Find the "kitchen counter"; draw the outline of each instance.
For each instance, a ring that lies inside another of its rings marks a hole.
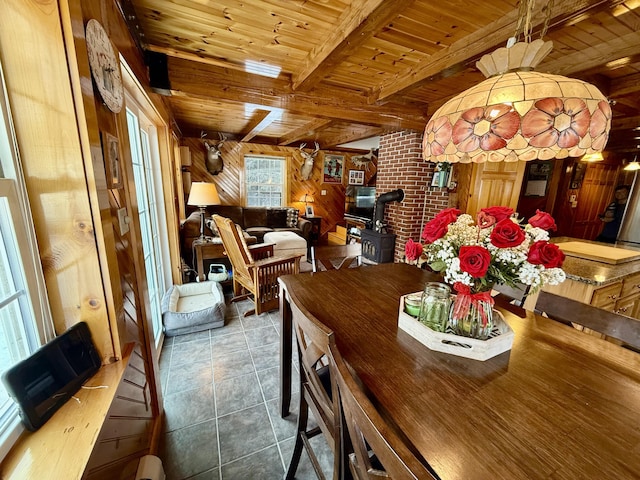
[[[621,280],[631,274],[640,272],[640,260],[636,260],[615,264],[611,264],[603,262],[567,255],[562,267],[566,274],[568,279],[596,286],[600,286]],[[597,242],[567,237],[551,238],[552,242],[558,244],[571,241],[576,241],[609,247],[620,248],[610,244],[604,244]],[[625,245],[624,250],[629,250]]]

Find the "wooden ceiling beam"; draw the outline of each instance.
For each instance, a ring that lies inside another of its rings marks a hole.
[[[335,26],[330,37],[311,51],[305,61],[305,66],[302,71],[294,75],[292,84],[294,90],[308,90],[316,85],[340,63],[368,40],[373,35],[380,31],[384,26],[394,20],[402,10],[414,3],[415,0],[359,0],[354,2],[341,13],[339,24]]]
[[[222,60],[208,56],[195,54],[190,52],[157,45],[149,45],[147,49],[154,52],[167,54],[167,56],[196,62],[205,64],[244,72],[245,70],[243,65],[236,64],[228,61]]]
[[[640,91],[640,73],[629,75],[619,78],[613,79],[611,82],[611,90],[610,95],[612,98],[616,98],[629,95],[636,93]]]
[[[640,127],[640,116],[631,117],[612,118],[612,130],[617,130],[632,129]]]
[[[262,131],[276,119],[278,115],[281,115],[281,112],[276,112],[268,110],[257,109],[254,113],[246,128],[240,133],[241,138],[240,142],[248,142]]]
[[[610,41],[600,43],[587,50],[577,52],[570,55],[564,55],[556,60],[548,62],[544,62],[535,70],[566,76],[593,69],[606,63],[612,62],[632,56],[640,54],[640,31],[635,31],[623,36],[617,37]]]
[[[319,130],[333,122],[331,119],[317,118],[306,123],[300,127],[289,132],[285,136],[281,137],[277,140],[278,145],[285,146],[297,141],[306,137],[314,136],[317,130]]]
[[[311,114],[329,119],[402,129],[422,129],[426,123],[425,113],[426,107],[409,104],[398,104],[389,102],[382,106],[371,105],[366,96],[349,93],[334,88],[316,89],[312,92],[304,92],[292,93],[287,82],[280,79],[271,79],[236,71],[227,70],[182,59],[170,58],[168,63],[172,87],[172,94],[189,96],[203,102],[212,101],[256,104],[271,108],[278,108],[307,116]]]
[[[406,90],[420,85],[440,75],[441,72],[459,63],[475,62],[475,58],[504,44],[509,37],[513,36],[519,11],[515,9],[508,12],[499,19],[470,34],[438,52],[419,64],[407,69],[392,81],[381,85],[377,97],[379,101]],[[565,24],[573,17],[584,17],[586,11],[594,9],[611,8],[612,2],[605,0],[559,0],[554,3],[551,15],[552,19],[550,23],[555,29],[557,25]],[[544,22],[544,15],[541,4],[536,9],[532,16],[532,24],[538,26]]]
[[[363,130],[362,127],[355,129],[344,128],[339,135],[327,136],[324,137],[324,142],[321,147],[325,149],[349,142],[377,136],[385,133],[386,129],[372,126],[367,129]]]

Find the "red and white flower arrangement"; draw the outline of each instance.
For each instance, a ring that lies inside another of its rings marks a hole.
[[[452,208],[443,210],[425,225],[422,235],[425,245],[409,240],[405,247],[405,257],[410,262],[416,262],[420,257],[424,258],[432,270],[443,273],[445,282],[453,285],[456,290],[472,293],[487,291],[497,282],[515,287],[519,284],[530,285],[532,294],[545,284],[555,285],[565,280],[565,273],[561,268],[565,255],[556,245],[549,242],[549,231],[556,230],[556,225],[552,215],[538,210],[524,226],[513,217],[513,209],[500,206],[481,209],[477,216],[475,224],[472,217]]]

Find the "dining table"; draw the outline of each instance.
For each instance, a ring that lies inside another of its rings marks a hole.
[[[398,327],[400,296],[422,291],[426,282],[442,280],[437,274],[405,263],[387,263],[378,265],[280,277],[280,414],[284,417],[290,413],[292,370],[292,323],[299,314],[316,319],[334,332],[337,348],[358,378],[370,399],[421,460],[442,480],[505,479],[640,479],[640,354],[624,347],[529,311],[496,304],[495,308],[514,332],[511,349],[484,361],[432,350]]]

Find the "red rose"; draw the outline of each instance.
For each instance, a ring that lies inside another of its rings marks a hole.
[[[537,265],[542,265],[546,268],[552,268],[561,267],[565,258],[565,255],[557,245],[544,241],[538,241],[531,245],[529,250],[527,259],[529,263]]]
[[[495,207],[484,208],[480,211],[488,215],[495,217],[496,221],[499,222],[504,219],[509,217],[515,212],[512,208],[500,206],[493,206]]]
[[[461,213],[459,209],[453,208],[449,208],[443,210],[438,213],[434,219],[438,219],[448,224],[452,223],[456,221],[459,214]]]
[[[504,248],[515,247],[521,244],[525,239],[525,234],[521,227],[508,218],[498,221],[490,235],[491,244],[499,248]]]
[[[424,228],[421,237],[428,243],[432,243],[437,240],[443,237],[447,232],[449,223],[437,218],[434,219],[427,223]]]
[[[541,211],[537,209],[536,214],[529,219],[528,223],[533,227],[537,227],[548,231],[551,230],[555,231],[557,228],[555,221],[551,215],[545,212]]]
[[[429,222],[425,226],[421,236],[427,243],[431,243],[443,237],[448,232],[448,225],[456,221],[457,218],[460,213],[460,210],[454,208],[450,208],[441,211]]]
[[[410,238],[405,245],[405,256],[408,261],[413,261],[419,258],[423,252],[423,248],[422,244],[415,242]]]
[[[461,270],[468,273],[475,278],[484,277],[490,265],[491,260],[491,256],[489,252],[486,248],[479,246],[461,246],[459,252],[460,266]]]

